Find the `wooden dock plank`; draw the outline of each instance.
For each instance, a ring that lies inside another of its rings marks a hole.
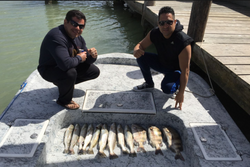
[[[204,43],[199,42],[195,43],[200,46],[202,46],[200,47],[211,54],[211,55],[216,56],[236,56],[234,55],[243,56],[249,56],[250,54],[250,45],[248,44],[218,44],[208,43],[204,42]]]
[[[236,74],[239,75],[250,75],[250,65],[226,65],[228,68]]]
[[[239,77],[247,83],[250,83],[250,75],[239,75]],[[249,90],[248,89],[248,91],[249,91]]]
[[[250,65],[250,57],[216,57],[217,61],[218,60],[225,65]]]
[[[250,44],[250,33],[249,35],[247,34],[243,35],[233,34],[235,35],[231,34],[219,34],[211,33],[207,33],[206,35],[205,33],[203,40],[208,43],[226,44],[231,44],[229,43],[236,44]]]

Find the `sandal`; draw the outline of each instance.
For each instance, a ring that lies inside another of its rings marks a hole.
[[[79,107],[79,104],[75,103],[77,102],[72,101],[68,104],[63,104],[59,101],[58,100],[55,102],[63,107],[65,107],[67,109],[74,110],[79,109],[80,105]]]

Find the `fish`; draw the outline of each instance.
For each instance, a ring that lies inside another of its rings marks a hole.
[[[123,154],[128,154],[128,152],[126,148],[125,143],[124,132],[122,127],[120,124],[117,126],[117,130],[118,142],[119,144],[122,149]]]
[[[86,135],[87,131],[87,126],[88,128],[87,124],[84,124],[82,128],[81,127],[80,135],[78,141],[78,154],[81,154],[82,149]]]
[[[134,140],[134,142],[137,146],[138,144],[137,152],[141,152],[146,153],[146,151],[143,145],[146,144],[147,138],[146,130],[140,126],[136,125],[137,124],[132,124],[131,127],[132,132]]]
[[[70,142],[71,140],[74,127],[73,123],[72,125],[71,123],[70,125],[65,132],[64,139],[64,149],[63,153],[64,153],[68,154],[69,152]]]
[[[108,140],[108,136],[109,132],[108,131],[107,126],[108,125],[104,124],[103,123],[100,135],[99,144],[99,148],[98,155],[101,157],[107,157],[105,153],[104,154],[104,150],[106,146]]]
[[[130,149],[129,157],[137,157],[137,155],[134,149],[134,140],[130,129],[128,125],[125,125],[124,131],[126,143],[129,147]]]
[[[167,126],[165,127],[163,127],[163,132],[164,138],[167,142],[167,146],[169,147],[172,152],[176,153],[175,158],[175,159],[179,159],[183,161],[185,161],[185,160],[182,155],[181,152],[182,150],[183,152],[183,147],[180,135],[179,134],[174,128]]]
[[[90,141],[90,146],[87,153],[90,154],[94,154],[93,149],[96,145],[98,142],[101,129],[102,125],[103,124],[98,124],[95,128],[92,138],[91,143]]]
[[[91,141],[93,135],[93,131],[94,129],[92,124],[91,123],[88,127],[86,137],[85,138],[83,147],[81,151],[81,154],[86,154],[87,153],[86,150],[87,147]]]
[[[80,131],[80,127],[79,124],[76,124],[74,129],[72,138],[70,143],[69,154],[75,154],[74,150],[74,146],[77,144],[79,136]]]
[[[115,159],[119,157],[114,153],[114,150],[116,146],[116,141],[117,143],[116,138],[116,124],[114,123],[112,124],[111,124],[108,137],[108,145],[110,153],[109,158],[111,159]]]
[[[162,134],[160,130],[160,129],[155,126],[150,126],[148,129],[148,133],[150,141],[151,146],[156,148],[155,153],[155,155],[159,154],[163,155],[162,151],[161,151],[160,147],[162,147]]]

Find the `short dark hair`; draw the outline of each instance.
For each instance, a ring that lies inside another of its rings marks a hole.
[[[86,25],[86,17],[85,16],[81,11],[77,10],[71,10],[69,11],[68,11],[65,18],[68,22],[74,17],[76,17],[78,19],[84,19]]]
[[[163,7],[159,10],[158,19],[159,20],[161,14],[167,13],[171,13],[172,14],[174,19],[175,19],[175,13],[173,9],[174,8],[168,7],[170,6],[167,6]]]

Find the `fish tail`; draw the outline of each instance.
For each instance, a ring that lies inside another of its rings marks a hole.
[[[136,152],[131,152],[129,155],[129,157],[137,157],[137,156]]]
[[[122,150],[123,154],[127,155],[128,154],[129,154],[127,150]]]
[[[103,157],[107,157],[105,153],[100,151],[98,153],[99,156],[105,158]]]
[[[82,154],[85,155],[87,154],[87,151],[84,149],[82,149]]]
[[[143,146],[142,147],[138,147],[137,150],[137,152],[141,152],[146,153],[146,151]]]
[[[185,161],[185,160],[182,155],[181,153],[177,153],[175,156],[175,159],[181,159],[179,160]]]
[[[94,154],[93,149],[91,148],[86,152],[89,154]]]
[[[79,149],[78,153],[79,155],[83,154],[83,150],[81,149]]]
[[[162,150],[160,148],[156,148],[155,153],[155,155],[159,154],[163,155]]]
[[[74,150],[72,149],[70,149],[68,153],[68,154],[72,154],[70,155],[75,154]]]
[[[124,145],[122,148],[122,153],[126,155],[129,153]]]
[[[110,154],[109,159],[115,159],[119,157],[114,153],[112,154]]]

